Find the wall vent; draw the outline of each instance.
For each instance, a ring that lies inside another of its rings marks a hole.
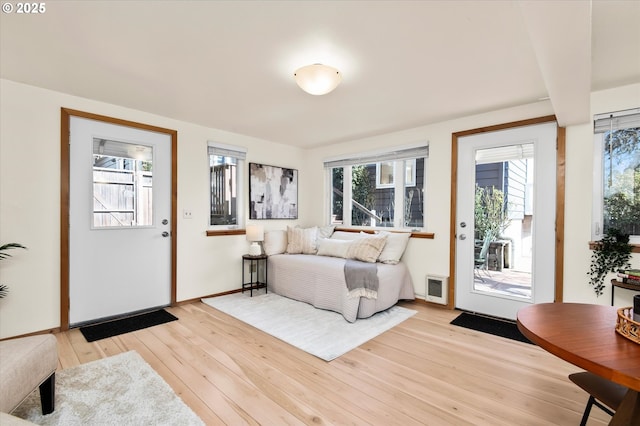
[[[427,275],[425,281],[425,300],[429,302],[445,305],[447,304],[448,297],[448,277],[436,275]]]

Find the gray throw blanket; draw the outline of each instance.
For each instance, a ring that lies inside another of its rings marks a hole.
[[[379,283],[377,275],[377,267],[376,263],[371,263],[348,259],[347,258],[344,268],[345,279],[349,298],[362,297],[373,299],[377,299],[377,294]]]

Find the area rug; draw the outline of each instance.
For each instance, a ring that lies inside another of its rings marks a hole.
[[[136,351],[124,353],[56,372],[55,412],[42,416],[38,390],[34,392],[14,411],[14,415],[41,425],[63,425],[67,426],[86,425],[204,425],[200,418],[175,394],[171,388]]]
[[[246,294],[236,293],[230,295],[204,299],[203,302],[244,322],[319,358],[330,361],[357,347],[414,315],[416,311],[396,306],[365,319],[359,319],[353,323],[347,322],[341,314],[315,308],[309,304],[296,301],[272,293],[250,296]]]
[[[466,328],[507,338],[514,340],[532,344],[519,330],[516,323],[510,320],[494,318],[469,312],[462,312],[458,317],[451,321],[451,324]]]
[[[123,318],[80,328],[81,332],[89,343],[90,342],[134,331],[177,320],[178,318],[163,309]]]

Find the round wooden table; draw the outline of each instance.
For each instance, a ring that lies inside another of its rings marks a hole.
[[[610,424],[640,424],[640,345],[618,334],[615,330],[617,315],[617,308],[609,306],[571,303],[547,303],[532,305],[519,310],[517,316],[518,329],[529,339],[547,351],[585,370],[629,388],[627,393]]]

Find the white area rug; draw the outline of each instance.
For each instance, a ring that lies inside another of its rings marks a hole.
[[[175,394],[171,388],[136,351],[132,351],[56,372],[56,388],[55,411],[48,415],[42,416],[38,390],[34,393],[14,411],[14,415],[42,425],[185,425],[204,425],[197,415]]]
[[[326,361],[330,361],[368,341],[414,315],[416,311],[396,306],[366,319],[359,319],[353,323],[348,322],[338,313],[315,308],[311,305],[283,297],[273,293],[250,296],[248,294],[236,293],[231,295],[202,299],[203,302],[246,323]]]

